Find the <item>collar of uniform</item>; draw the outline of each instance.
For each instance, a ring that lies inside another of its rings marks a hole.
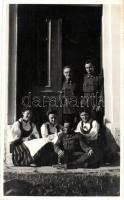
[[[72,80],[66,80],[65,83],[70,84],[72,84]]]
[[[88,78],[94,78],[96,76],[92,75],[87,75]]]

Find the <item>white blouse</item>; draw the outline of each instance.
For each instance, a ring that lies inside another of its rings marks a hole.
[[[100,127],[99,123],[95,120],[92,121],[92,128],[91,125],[91,120],[90,120],[86,123],[83,122],[82,124],[82,121],[79,122],[76,128],[75,132],[81,133],[81,134],[89,140],[94,141],[92,140],[97,140],[98,138],[99,131]],[[87,131],[88,133],[87,134],[82,131]],[[83,128],[82,126],[83,123]]]
[[[29,131],[31,128],[30,122],[27,122],[27,123],[22,120],[22,118],[21,118],[17,121],[13,123],[15,124],[13,124],[11,129],[12,141],[14,141],[20,138],[21,136],[21,132],[19,120],[22,124],[22,128],[26,131]],[[36,138],[39,138],[40,137],[35,124],[33,122],[32,125],[32,131],[30,135],[29,134],[28,138],[30,141],[30,137],[33,136]]]
[[[48,136],[49,134],[47,125],[49,125],[49,131],[54,134],[58,132],[57,131],[56,125],[52,126],[49,122],[49,124],[47,123],[43,123],[45,124],[42,124],[41,128],[41,132],[42,138],[44,138]]]

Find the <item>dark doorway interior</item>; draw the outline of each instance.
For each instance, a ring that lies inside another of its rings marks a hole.
[[[61,34],[62,40],[62,49],[60,50],[62,55],[62,66],[67,65],[71,65],[75,72],[75,77],[77,80],[82,79],[82,75],[84,71],[83,66],[86,59],[89,58],[93,59],[97,68],[97,73],[100,73],[101,67],[101,27],[102,9],[102,5],[66,5],[18,5],[18,26],[17,39],[18,37],[17,46],[17,118],[19,117],[22,106],[22,97],[32,91],[33,84],[38,86],[40,92],[41,85],[44,85],[46,81],[47,71],[47,67],[45,68],[47,64],[45,57],[47,53],[45,43],[47,40],[45,29],[45,22],[47,19],[54,20],[62,19],[62,31],[58,34]],[[54,63],[58,59],[57,56],[54,56]],[[54,45],[54,41],[52,40],[52,41]],[[59,75],[62,76],[62,74]],[[40,116],[37,117],[40,118]]]
[[[69,15],[66,15],[63,20],[62,33],[62,58],[63,66],[66,65],[70,65],[74,69],[74,73],[77,80],[82,79],[82,76],[84,72],[85,74],[84,65],[86,59],[92,59],[96,68],[96,73],[101,73],[101,67],[102,69],[101,62],[101,32],[102,22],[101,24],[102,16],[102,6],[77,6],[76,8],[72,6],[69,10]]]

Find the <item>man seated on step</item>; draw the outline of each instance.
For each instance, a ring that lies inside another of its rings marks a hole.
[[[84,143],[82,138],[83,138],[81,134],[76,133],[73,131],[71,123],[69,121],[65,121],[64,123],[63,132],[59,136],[57,141],[54,145],[55,152],[58,154],[58,159],[62,164],[66,164],[66,167],[69,168],[79,168],[77,167],[86,168],[87,166],[87,161],[88,159],[91,155],[92,149]]]

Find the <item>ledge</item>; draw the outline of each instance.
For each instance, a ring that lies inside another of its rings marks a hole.
[[[99,168],[91,169],[77,168],[79,169],[58,169],[54,167],[47,166],[39,167],[21,167],[9,166],[5,166],[5,171],[4,169],[5,174],[7,173],[18,174],[38,174],[36,173],[50,174],[67,173],[67,174],[70,173],[79,173],[87,175],[91,174],[89,175],[106,175],[106,173],[111,175],[115,175],[119,176],[120,174],[120,167],[118,166],[104,166]]]

